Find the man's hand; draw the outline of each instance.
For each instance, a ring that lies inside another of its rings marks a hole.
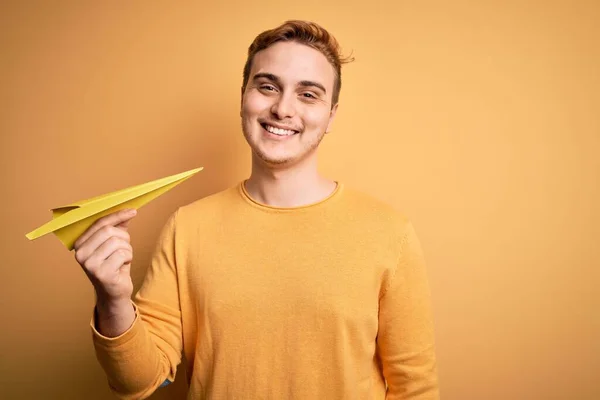
[[[127,231],[128,225],[131,220],[136,214],[136,210],[129,209],[116,212],[99,219],[78,238],[74,245],[75,257],[94,286],[97,296],[97,330],[104,335],[114,337],[126,331],[134,321],[135,315],[131,302],[131,298],[133,291],[133,285],[130,274],[131,263],[133,258],[133,250],[130,244],[130,237]]]

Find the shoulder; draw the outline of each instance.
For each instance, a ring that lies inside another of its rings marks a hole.
[[[411,219],[404,212],[394,205],[368,193],[352,188],[344,187],[344,200],[346,219],[346,227],[352,232],[360,236],[361,243],[370,244],[376,247],[388,249],[396,260],[407,242],[416,242],[416,234]]]
[[[180,207],[173,213],[174,222],[178,227],[194,225],[200,221],[207,222],[215,219],[227,212],[238,198],[236,187],[231,187],[207,196]]]
[[[373,220],[376,222],[390,224],[396,226],[405,226],[410,223],[408,216],[396,207],[385,201],[372,195],[354,188],[345,186],[344,189],[345,204],[349,212],[353,212],[356,216]]]

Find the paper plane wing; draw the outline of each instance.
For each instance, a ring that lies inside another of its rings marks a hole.
[[[204,168],[199,168],[113,192],[52,209],[52,220],[25,235],[30,241],[53,232],[69,250],[73,250],[73,245],[77,238],[87,230],[95,221],[104,216],[119,210],[129,208],[138,209],[158,197],[202,170]]]

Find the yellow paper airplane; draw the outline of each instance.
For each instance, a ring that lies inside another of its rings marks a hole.
[[[137,209],[158,197],[202,170],[204,168],[198,168],[192,170],[124,189],[77,202],[72,204],[52,209],[52,220],[26,235],[29,240],[33,240],[49,233],[54,233],[69,250],[73,249],[74,242],[99,218],[122,209],[133,208]]]

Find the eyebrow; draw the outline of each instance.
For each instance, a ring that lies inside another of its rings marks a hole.
[[[253,76],[253,81],[257,80],[261,78],[265,78],[276,83],[280,85],[282,80],[277,76],[271,73],[258,73]],[[321,90],[326,94],[327,92],[324,86],[317,82],[308,80],[300,81],[298,85],[304,87],[315,87]]]
[[[318,88],[324,92],[325,95],[327,93],[325,87],[319,83],[317,82],[304,80],[300,82],[299,85],[305,87],[314,87]]]

